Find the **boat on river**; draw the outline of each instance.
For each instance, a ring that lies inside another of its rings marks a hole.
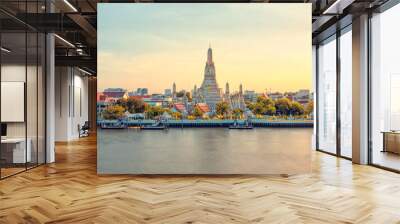
[[[101,126],[102,129],[123,129],[127,128],[127,125],[121,122],[109,122],[105,123],[102,123]]]
[[[144,125],[139,128],[142,130],[163,130],[167,129],[167,126],[161,121],[159,121],[154,124],[148,125]]]
[[[229,129],[235,129],[244,130],[253,129],[253,127],[252,123],[248,120],[243,123],[240,123],[235,120],[234,124],[229,126]]]

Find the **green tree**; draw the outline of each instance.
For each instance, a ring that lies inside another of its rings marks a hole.
[[[107,107],[102,113],[103,118],[107,120],[111,120],[120,119],[124,117],[124,113],[125,111],[124,107],[123,107],[119,105],[111,105]]]
[[[233,114],[235,119],[240,119],[241,118],[243,114],[243,110],[239,108],[237,108],[232,111]]]
[[[126,112],[128,110],[127,105],[127,100],[123,98],[119,99],[115,102],[115,106],[116,105],[123,107]]]
[[[127,99],[122,98],[117,100],[116,104],[122,107],[127,111],[130,113],[143,113],[145,109],[145,104],[143,100],[131,97]]]
[[[133,98],[132,97],[128,99],[127,103],[128,107],[128,111],[131,113],[143,113],[145,109],[145,104],[143,100],[141,99],[139,99]]]
[[[204,114],[199,107],[196,106],[193,110],[192,115],[197,118],[201,118],[203,115]]]
[[[216,111],[217,115],[220,115],[225,117],[229,110],[229,104],[226,102],[221,101],[223,102],[218,102],[216,105]]]
[[[271,115],[275,115],[276,113],[276,109],[274,105],[269,105],[265,107],[265,111],[264,114]]]
[[[146,108],[146,113],[147,117],[151,119],[155,119],[157,117],[162,115],[165,110],[162,107],[158,106],[149,106],[147,107]]]
[[[262,105],[266,107],[269,106],[274,106],[274,101],[272,99],[268,98],[267,98],[264,96],[258,96],[257,99],[257,103],[261,103]]]
[[[295,115],[300,115],[304,114],[304,109],[303,105],[302,105],[298,102],[294,101],[296,102],[292,102],[291,107],[291,112]]]
[[[291,107],[292,102],[287,98],[283,98],[276,100],[275,104],[276,110],[276,111],[282,115],[288,115],[290,113]]]
[[[188,102],[192,102],[192,97],[190,92],[186,92],[186,96],[188,100]]]
[[[313,101],[309,101],[305,109],[305,113],[308,115],[311,115],[309,114],[313,113],[314,107],[314,103]]]
[[[186,92],[183,90],[180,91],[176,93],[176,97],[183,97]]]
[[[266,111],[266,109],[262,103],[256,102],[258,103],[253,104],[252,109],[253,107],[252,111],[254,114],[259,115],[263,115]]]
[[[172,112],[171,116],[175,119],[178,119],[176,120],[181,119],[182,119],[183,116],[182,113],[178,112]]]

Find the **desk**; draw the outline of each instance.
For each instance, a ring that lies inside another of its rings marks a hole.
[[[385,131],[387,132],[382,132],[383,134],[383,151],[381,152],[390,152],[398,154],[400,154],[400,132],[398,131]]]
[[[2,152],[1,152],[3,159],[3,154],[5,154],[7,160],[11,163],[16,163],[14,164],[22,163],[31,162],[31,139],[27,138],[27,150],[25,150],[25,138],[4,138],[6,139],[1,139],[2,148]],[[12,156],[8,156],[8,154],[12,154]]]

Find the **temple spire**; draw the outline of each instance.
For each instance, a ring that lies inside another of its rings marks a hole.
[[[172,89],[172,94],[173,98],[176,98],[176,85],[174,81],[172,88],[173,90]]]
[[[210,43],[209,46],[207,58],[207,62],[208,64],[212,64],[213,63],[212,56],[212,51]]]
[[[230,94],[229,88],[229,84],[227,81],[225,89],[225,94],[228,95]]]

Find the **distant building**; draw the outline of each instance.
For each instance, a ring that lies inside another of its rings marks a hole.
[[[245,101],[256,102],[257,98],[257,93],[255,91],[251,90],[246,90],[243,95],[243,97]]]
[[[240,109],[244,111],[246,109],[246,105],[242,94],[238,93],[232,94],[230,96],[230,107],[232,110],[236,109]]]
[[[172,90],[170,89],[165,89],[164,91],[164,95],[167,97],[172,97]]]
[[[204,113],[206,113],[210,112],[210,109],[206,103],[199,103],[196,105],[200,110],[201,111]]]
[[[107,99],[106,94],[105,96],[102,92],[98,92],[97,95],[97,102],[101,101],[105,101],[106,97]]]
[[[126,98],[128,97],[127,90],[122,88],[108,88],[103,91],[103,95],[104,95],[108,98],[115,98],[117,99]]]
[[[236,92],[232,94],[231,95],[230,90],[229,83],[226,83],[225,90],[225,92],[223,96],[223,100],[228,103],[229,107],[233,110],[234,109],[240,109],[245,110],[246,108],[246,106],[243,93],[242,85],[240,84],[239,88],[239,92]]]
[[[173,110],[177,111],[181,113],[186,113],[187,111],[185,106],[184,103],[174,103],[173,106]]]
[[[137,95],[136,91],[132,91],[127,93],[128,95],[128,97],[132,97],[137,96]]]
[[[174,81],[172,88],[172,96],[175,100],[176,96],[176,92],[177,94],[176,89],[176,85]]]
[[[311,97],[310,90],[305,89],[301,89],[303,90],[300,90],[294,94],[293,99],[293,100],[298,102],[304,105],[308,103],[310,101]]]
[[[277,100],[283,98],[284,96],[282,93],[278,92],[273,92],[275,93],[270,93],[266,94],[269,96],[267,97],[273,100]]]
[[[163,106],[163,104],[164,100],[162,99],[157,99],[150,97],[152,98],[143,98],[144,103],[145,103],[151,106],[161,106],[159,107]]]
[[[146,95],[148,95],[148,88],[137,88],[137,92],[136,90],[137,95],[141,96]]]

